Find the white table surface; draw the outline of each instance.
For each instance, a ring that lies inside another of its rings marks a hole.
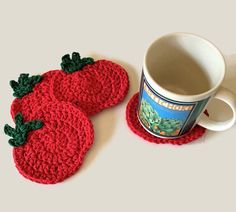
[[[236,212],[236,126],[227,131],[219,133],[208,131],[203,138],[191,144],[182,146],[162,145],[157,145],[145,142],[130,131],[125,121],[125,108],[128,101],[138,89],[139,80],[144,52],[148,45],[156,38],[167,33],[178,31],[192,32],[204,36],[216,44],[225,53],[228,66],[228,70],[224,85],[232,90],[236,91],[236,30],[234,25],[236,10],[236,5],[231,1],[191,1],[187,0],[173,1],[123,1],[66,1],[62,3],[58,1],[9,1],[0,1],[0,55],[1,61],[0,94],[0,126],[2,130],[5,123],[13,124],[9,114],[10,105],[13,99],[11,90],[9,86],[9,80],[16,79],[21,72],[37,74],[53,69],[59,68],[61,55],[75,51],[79,51],[82,56],[92,56],[96,59],[106,58],[118,62],[128,70],[131,85],[129,93],[124,102],[118,106],[100,113],[92,118],[95,130],[95,142],[82,167],[74,176],[60,184],[52,185],[43,185],[31,182],[20,175],[14,166],[12,155],[12,147],[8,145],[8,138],[1,129],[0,162],[0,211],[22,211],[27,212],[58,211],[159,211],[163,212],[167,211],[196,212],[203,211],[226,212]],[[230,111],[222,109],[216,113],[211,110],[218,107],[211,105],[209,110],[217,120],[224,119]]]

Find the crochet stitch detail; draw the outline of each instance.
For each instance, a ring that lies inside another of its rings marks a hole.
[[[21,98],[32,91],[35,85],[41,81],[42,80],[42,76],[38,75],[33,76],[29,77],[29,74],[22,73],[19,77],[17,82],[13,80],[10,81],[10,85],[12,88],[14,92],[13,95],[14,97]]]
[[[24,118],[25,118],[28,113],[32,113],[39,108],[45,103],[48,103],[54,101],[52,97],[51,97],[49,93],[50,87],[50,82],[52,78],[54,71],[50,71],[45,73],[42,75],[42,81],[36,85],[32,92],[29,93],[21,98],[15,98],[11,106],[11,115],[13,119],[18,112],[21,112]]]
[[[66,72],[67,73],[72,73],[76,71],[80,70],[85,66],[89,64],[93,64],[94,63],[94,59],[90,57],[84,58],[81,59],[80,54],[78,52],[74,52],[72,53],[72,57],[71,59],[69,54],[64,55],[62,58],[61,66],[62,70]]]
[[[36,120],[30,121],[23,123],[23,117],[21,113],[18,113],[15,117],[15,129],[10,126],[7,124],[5,125],[4,130],[5,134],[9,135],[13,139],[9,139],[9,143],[11,146],[18,147],[26,143],[27,137],[29,132],[35,130],[40,129],[43,125],[43,124],[40,120]]]
[[[94,64],[86,66],[80,71],[70,74],[60,71],[55,72],[52,81],[51,79],[50,95],[55,97],[59,101],[71,102],[72,103],[80,108],[90,116],[95,114],[105,109],[116,105],[122,101],[125,97],[128,91],[129,87],[129,82],[128,75],[125,69],[119,65],[110,61],[106,60],[97,60]]]

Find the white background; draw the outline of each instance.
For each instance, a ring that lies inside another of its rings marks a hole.
[[[221,133],[209,132],[201,139],[191,144],[182,146],[162,145],[157,145],[145,142],[130,131],[125,123],[125,106],[133,94],[137,91],[144,52],[150,43],[158,37],[167,33],[178,31],[192,32],[207,38],[213,42],[225,53],[228,66],[227,76],[224,84],[231,90],[236,90],[236,31],[235,27],[236,5],[231,1],[182,0],[176,1],[167,0],[163,1],[123,1],[103,1],[59,1],[4,1],[0,0],[0,65],[1,69],[0,86],[0,129],[6,123],[13,124],[8,111],[13,98],[8,82],[12,79],[16,79],[20,73],[39,74],[51,69],[59,68],[61,55],[75,51],[79,51],[84,56],[92,56],[96,59],[106,58],[118,62],[126,68],[129,74],[131,86],[129,94],[123,103],[118,106],[100,113],[92,118],[95,130],[95,143],[85,160],[84,164],[77,174],[62,183],[54,185],[43,185],[31,182],[20,175],[14,166],[12,155],[12,148],[8,144],[8,137],[4,135],[2,129],[0,135],[0,211],[22,211],[27,212],[58,211],[159,211],[163,212],[170,211],[192,212],[197,211],[219,211],[236,212],[236,140],[236,127]],[[211,112],[216,106],[211,105],[209,110],[218,120],[223,119],[231,113],[222,109],[217,112]]]

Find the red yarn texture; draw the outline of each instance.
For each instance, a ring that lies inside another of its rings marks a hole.
[[[127,72],[121,66],[110,61],[104,60],[98,60],[93,64],[85,66],[82,70],[69,74],[62,71],[57,71],[54,73],[52,82],[50,88],[50,95],[55,97],[57,100],[62,101],[71,102],[75,105],[82,109],[88,115],[93,115],[99,112],[104,109],[115,105],[119,103],[123,100],[127,93],[129,88],[129,82]]]
[[[165,139],[156,137],[145,130],[139,122],[137,115],[137,110],[139,98],[139,93],[136,93],[130,100],[126,108],[126,117],[127,123],[131,130],[136,134],[146,140],[157,144],[165,144],[167,143],[176,145],[180,145],[188,143],[193,141],[201,137],[205,132],[205,128],[202,127],[198,125],[195,126],[190,132],[179,138],[173,139]]]
[[[127,72],[119,65],[107,60],[97,60],[94,64],[85,66],[82,70],[69,74],[61,70],[53,70],[45,73],[41,82],[35,85],[32,92],[21,98],[16,98],[11,105],[11,116],[14,118],[17,113],[21,112],[24,118],[24,122],[37,119],[42,121],[45,125],[40,129],[29,133],[26,144],[20,147],[14,148],[13,153],[15,164],[20,173],[25,177],[36,182],[46,184],[54,184],[62,181],[75,173],[82,164],[84,156],[93,143],[94,133],[92,125],[87,115],[93,115],[104,109],[115,105],[121,102],[125,97],[129,88],[129,82]]]
[[[16,167],[23,176],[35,182],[46,184],[54,184],[62,181],[74,174],[82,164],[85,155],[93,143],[94,133],[91,121],[87,117],[83,112],[69,103],[49,103],[43,105],[37,110],[29,111],[24,111],[24,121],[28,121],[38,119],[44,123],[43,127],[37,130],[30,132],[28,136],[27,141],[24,145],[13,149],[13,154]]]
[[[67,73],[61,70],[53,70],[43,74],[43,80],[34,87],[33,91],[20,99],[18,98],[13,101],[11,108],[11,114],[13,118],[15,114],[19,112],[26,113],[30,113],[34,110],[41,107],[44,103],[60,101],[61,102],[69,102],[80,108],[88,115],[93,115],[105,109],[113,106],[124,100],[129,88],[129,82],[127,73],[124,68],[117,64],[106,60],[99,60],[91,65],[87,65],[81,70],[71,73]]]
[[[32,113],[46,103],[52,102],[52,98],[49,93],[50,83],[54,71],[50,71],[42,75],[43,78],[41,82],[37,83],[33,89],[33,92],[31,92],[21,98],[16,98],[13,102],[11,106],[11,115],[13,119],[18,112],[21,112],[23,116],[24,117]]]

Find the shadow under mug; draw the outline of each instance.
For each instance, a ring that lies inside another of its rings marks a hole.
[[[188,33],[173,33],[162,37],[153,42],[146,52],[144,58],[142,76],[140,86],[140,91],[138,111],[138,117],[140,122],[145,129],[152,134],[158,137],[167,138],[177,138],[189,132],[197,124],[211,130],[218,131],[223,131],[233,126],[236,121],[236,99],[234,94],[221,86],[223,80],[225,75],[225,71],[226,67],[224,58],[221,52],[210,42],[196,35]],[[229,120],[222,122],[214,121],[203,113],[209,102],[212,98],[216,98],[225,102],[233,111],[232,116]]]

